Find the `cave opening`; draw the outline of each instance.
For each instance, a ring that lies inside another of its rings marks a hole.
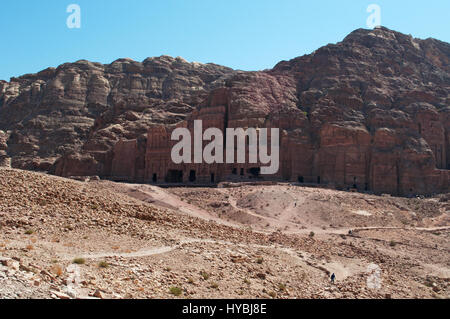
[[[195,182],[196,180],[196,172],[195,170],[191,170],[189,176],[189,181],[191,182]]]
[[[254,167],[249,169],[249,173],[254,177],[259,177],[261,169],[258,167]]]
[[[169,170],[166,177],[166,181],[170,183],[182,183],[183,181],[183,171],[181,170]]]

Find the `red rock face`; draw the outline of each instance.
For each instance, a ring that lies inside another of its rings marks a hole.
[[[0,167],[6,167],[10,166],[10,159],[8,156],[6,151],[8,146],[7,145],[7,140],[8,138],[6,133],[2,131],[0,131]]]
[[[120,141],[116,143],[113,149],[113,157],[111,170],[111,174],[115,179],[128,180],[136,180],[136,170],[137,148],[137,140],[128,140],[126,141]]]
[[[230,180],[255,180],[254,165],[206,164],[175,165],[170,158],[171,147],[170,134],[175,127],[193,128],[193,120],[202,119],[204,128],[251,127],[280,128],[280,171],[264,179],[296,181],[326,185],[341,189],[352,188],[399,195],[427,194],[449,191],[450,145],[450,44],[433,39],[421,40],[383,28],[372,30],[356,30],[338,44],[325,46],[309,55],[278,63],[272,70],[257,72],[240,72],[215,65],[201,65],[167,57],[148,59],[141,63],[125,59],[106,65],[82,61],[0,83],[0,129],[8,133],[6,152],[16,168],[46,169],[51,165],[50,172],[64,176],[97,175],[112,179],[145,182],[187,182],[206,183]]]
[[[11,82],[0,82],[0,130],[10,133],[8,144],[8,154],[12,159],[14,167],[28,169],[38,169],[42,166],[53,165],[58,158],[84,158],[81,167],[85,165],[84,154],[88,153],[93,158],[111,158],[111,155],[101,154],[111,152],[115,144],[122,139],[134,139],[145,135],[151,125],[163,123],[175,123],[184,119],[207,95],[210,89],[220,86],[225,76],[233,72],[231,69],[213,64],[188,63],[182,59],[163,56],[158,58],[149,58],[142,62],[136,62],[129,59],[121,59],[107,65],[85,61],[64,64],[55,69],[51,68],[38,73],[11,79]],[[100,164],[104,169],[111,168],[111,163]],[[83,156],[69,156],[72,152]]]

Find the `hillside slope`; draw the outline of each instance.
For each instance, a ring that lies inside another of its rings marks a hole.
[[[0,140],[7,140],[3,151],[0,143],[0,156],[11,158],[13,167],[48,171],[65,176],[78,175],[98,175],[105,178],[113,177],[114,146],[121,140],[136,140],[136,151],[133,160],[136,171],[144,171],[148,128],[159,125],[168,126],[187,119],[195,110],[221,106],[226,108],[227,124],[233,127],[276,126],[284,131],[286,146],[282,161],[283,167],[277,178],[330,185],[338,189],[353,187],[364,190],[401,195],[430,194],[449,191],[450,181],[450,44],[434,39],[421,40],[384,28],[372,30],[359,29],[353,32],[341,42],[324,46],[311,54],[278,63],[272,70],[257,72],[243,72],[212,64],[188,63],[180,58],[163,57],[147,59],[141,63],[122,58],[109,65],[80,61],[0,83]],[[129,181],[134,182],[137,174],[130,174]]]
[[[445,200],[440,203],[436,199],[419,202],[415,200],[375,198],[362,194],[358,195],[328,190],[293,188],[277,185],[261,188],[223,189],[224,193],[211,189],[184,189],[178,200],[164,189],[154,188],[145,194],[141,185],[133,185],[126,192],[122,189],[127,185],[104,181],[80,182],[39,173],[0,168],[0,298],[175,298],[179,292],[181,298],[449,298],[449,242],[448,215]],[[300,211],[294,214],[306,228],[303,232],[295,233],[278,230],[274,220],[262,231],[251,230],[265,225],[259,222],[241,224],[233,211],[222,212],[222,207],[207,204],[217,200],[236,199],[239,209],[252,211],[261,217],[270,217],[266,210],[283,212],[273,198],[277,193],[286,193],[285,204],[291,206],[295,196],[302,197],[339,215],[343,228],[336,224],[332,228],[326,223],[336,223],[320,209],[306,214]],[[363,203],[377,211],[372,218],[362,214],[345,215],[330,199],[339,197],[346,202],[355,202],[361,210]],[[266,198],[270,206],[260,209],[253,200],[259,196]],[[229,226],[207,220],[216,216],[235,224]],[[369,284],[374,277],[373,269],[380,269],[376,288]],[[363,224],[379,227],[379,222],[396,228],[357,228]],[[193,217],[191,212],[208,210],[211,216]],[[164,205],[156,199],[162,195],[173,198]],[[203,193],[204,203],[194,202],[198,191]],[[337,275],[336,285],[332,285],[329,279],[331,272]],[[434,220],[442,226],[426,228]],[[350,227],[353,234],[338,232]],[[423,226],[415,228],[414,223],[419,223]]]

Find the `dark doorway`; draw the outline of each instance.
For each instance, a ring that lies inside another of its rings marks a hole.
[[[211,183],[215,183],[215,174],[213,173],[211,173]]]
[[[182,183],[183,181],[183,171],[179,170],[169,170],[167,174],[166,181],[169,183]]]
[[[257,168],[250,168],[249,170],[250,174],[254,177],[259,177],[261,169],[259,167]]]
[[[317,184],[321,184],[321,178],[319,175],[317,178]]]
[[[232,170],[232,174],[235,175],[237,175],[237,168],[233,168]]]
[[[195,182],[196,180],[196,172],[195,170],[191,170],[190,172],[189,179],[190,182]]]
[[[154,173],[152,179],[153,183],[156,183],[157,181],[157,175],[158,174]]]
[[[240,171],[240,175],[243,176],[244,176],[244,168],[241,168]]]
[[[298,182],[300,183],[304,183],[304,177],[303,176],[299,176],[298,178]]]

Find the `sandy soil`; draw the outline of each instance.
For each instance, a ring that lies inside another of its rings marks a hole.
[[[105,181],[80,182],[42,174],[10,169],[0,169],[0,297],[7,298],[271,298],[449,298],[450,259],[449,194],[427,199],[411,199],[343,192],[283,184],[268,186],[247,186],[228,188],[179,188],[165,189],[148,185],[122,184]],[[331,284],[329,277],[332,272],[336,274],[336,282]]]

